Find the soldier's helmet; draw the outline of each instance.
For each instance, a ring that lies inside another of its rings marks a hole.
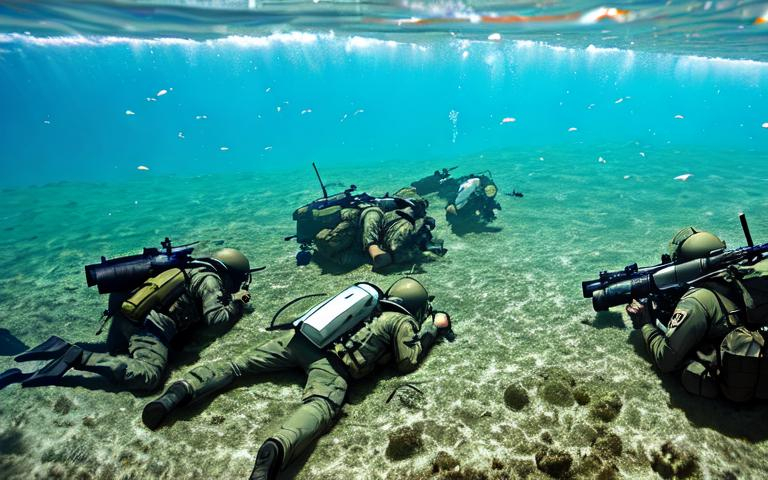
[[[709,232],[698,230],[693,227],[686,227],[677,232],[670,242],[669,247],[670,254],[673,261],[687,261],[708,256],[712,251],[721,249],[726,247],[726,243],[713,234]]]
[[[211,258],[223,266],[225,271],[236,284],[242,283],[250,272],[250,264],[247,258],[243,253],[236,249],[230,248],[223,248],[214,253]]]
[[[410,277],[403,277],[392,284],[385,293],[387,300],[400,306],[415,318],[420,321],[425,317],[428,311],[430,298],[427,291],[423,285],[416,280]]]

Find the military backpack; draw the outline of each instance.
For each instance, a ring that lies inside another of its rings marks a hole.
[[[168,307],[185,292],[187,285],[187,275],[182,269],[172,268],[146,280],[143,284],[131,292],[129,297],[121,304],[121,313],[130,320],[137,323],[142,323],[147,314],[152,310],[161,310]]]

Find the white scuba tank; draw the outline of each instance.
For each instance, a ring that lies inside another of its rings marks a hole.
[[[293,326],[314,345],[321,349],[340,338],[360,323],[369,318],[378,305],[381,293],[379,289],[371,284],[361,282],[349,287],[335,296],[311,308],[293,322]]]
[[[457,196],[454,202],[457,210],[462,208],[468,201],[470,197],[477,189],[480,185],[480,179],[476,177],[469,179],[460,185]]]

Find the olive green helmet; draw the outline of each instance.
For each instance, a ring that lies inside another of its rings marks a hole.
[[[386,299],[389,302],[397,305],[419,321],[423,319],[429,308],[429,303],[432,298],[428,294],[424,286],[416,280],[410,277],[403,277],[392,284],[385,293]]]
[[[223,248],[214,253],[211,257],[211,259],[222,265],[227,274],[229,274],[234,280],[241,281],[251,272],[250,264],[247,258],[243,253],[236,249],[230,248]]]
[[[726,243],[713,234],[709,232],[698,230],[693,227],[687,227],[680,230],[672,239],[669,246],[669,251],[673,261],[687,261],[708,256],[712,251],[722,249],[726,247]]]

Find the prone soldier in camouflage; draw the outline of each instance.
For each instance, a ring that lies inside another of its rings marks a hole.
[[[56,384],[65,373],[71,369],[97,373],[130,390],[153,390],[159,386],[167,366],[170,343],[178,333],[199,325],[213,326],[233,323],[242,316],[244,305],[251,299],[248,290],[239,290],[250,274],[250,266],[247,258],[238,250],[226,248],[217,252],[209,258],[195,260],[185,272],[185,283],[183,289],[173,298],[164,299],[165,308],[150,310],[141,323],[131,320],[121,312],[120,306],[127,294],[110,294],[108,310],[113,316],[107,340],[108,353],[91,351],[54,336],[38,346],[18,356],[16,361],[39,360],[51,360],[46,366],[22,382],[22,386],[27,387]]]
[[[375,271],[394,263],[405,263],[424,258],[431,258],[432,254],[440,255],[445,253],[441,243],[433,241],[432,231],[435,227],[435,220],[427,215],[428,201],[419,196],[414,188],[407,187],[395,192],[394,197],[408,200],[411,206],[387,211],[372,205],[362,205],[358,207],[341,209],[340,222],[333,227],[323,229],[315,236],[314,243],[319,255],[342,264],[354,264],[369,260]]]
[[[715,372],[711,367],[717,356],[717,350],[723,340],[741,321],[739,316],[741,296],[723,276],[719,275],[700,283],[686,292],[677,303],[669,319],[658,319],[667,324],[666,332],[657,326],[648,309],[644,304],[635,300],[626,307],[635,328],[640,329],[649,352],[656,366],[664,373],[682,371],[681,379],[684,387],[691,393],[708,397],[718,396],[719,387]],[[725,247],[725,243],[711,233],[688,227],[679,231],[670,242],[670,253],[673,261],[687,261],[708,256],[711,252]]]
[[[264,443],[258,452],[251,479],[260,480],[272,479],[336,421],[344,403],[349,383],[372,373],[379,365],[392,364],[405,374],[417,368],[437,338],[450,333],[450,319],[446,313],[432,311],[431,298],[421,284],[412,278],[405,277],[395,282],[386,292],[378,311],[345,341],[332,343],[324,349],[318,348],[303,335],[291,330],[261,345],[248,354],[230,361],[224,360],[194,368],[179,381],[174,383],[162,396],[145,407],[142,417],[144,423],[151,429],[157,428],[171,411],[184,404],[222,390],[239,377],[300,368],[306,372],[307,378],[301,405]]]

